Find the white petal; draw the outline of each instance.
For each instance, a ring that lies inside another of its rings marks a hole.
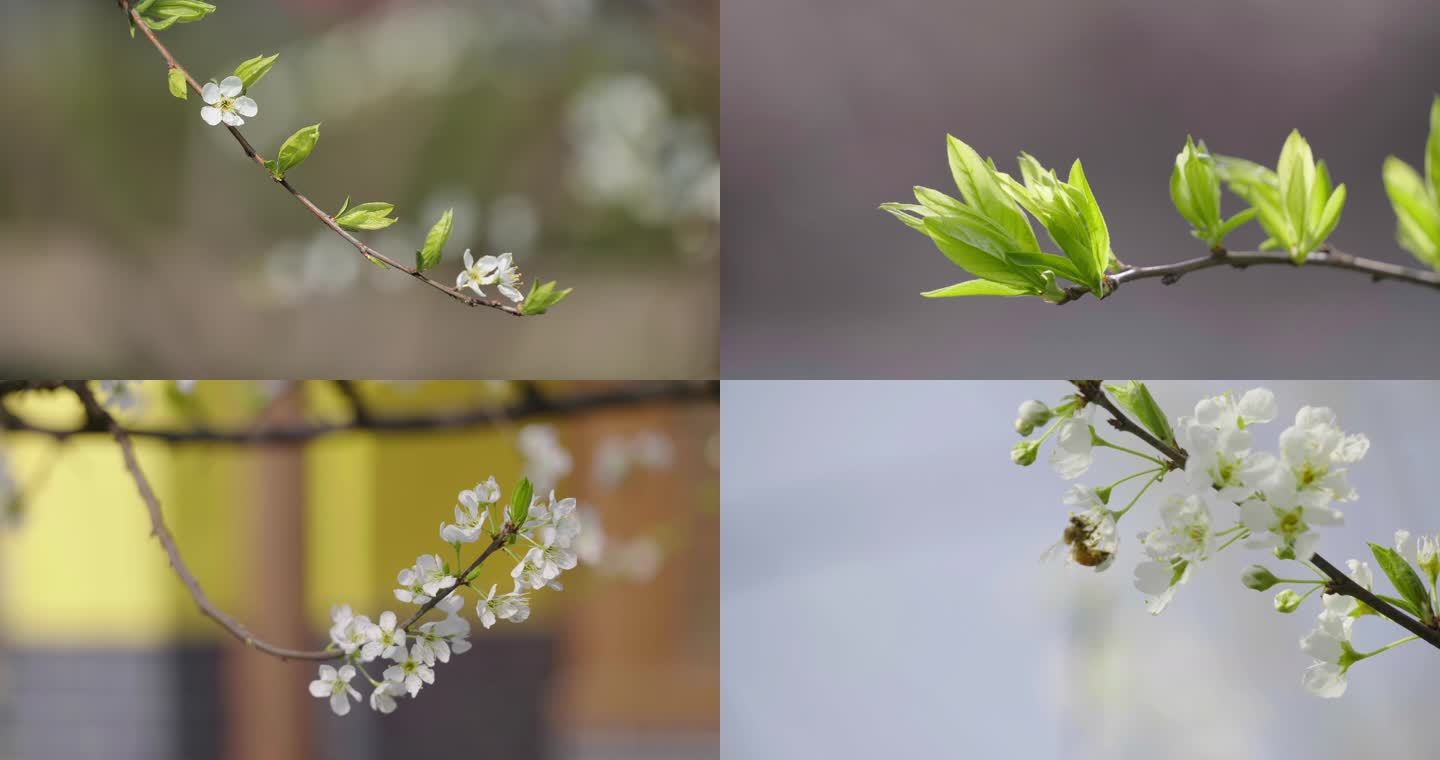
[[[468,270],[473,267],[474,263],[473,257],[470,249],[466,249],[463,255],[464,268]]]
[[[250,117],[257,115],[258,111],[258,104],[251,98],[247,96],[242,96],[236,100],[235,106],[237,111],[243,116]]]
[[[234,127],[242,126],[245,122],[240,116],[232,111],[228,111],[226,112],[222,112],[221,119],[226,125]]]
[[[331,686],[329,682],[322,680],[315,680],[309,683],[309,691],[312,696],[319,698],[325,697],[331,693]]]
[[[333,694],[329,700],[332,711],[338,716],[343,716],[349,713],[350,707],[350,702],[348,696],[343,691],[338,693]]]
[[[520,302],[524,300],[524,295],[518,290],[506,284],[501,284],[497,287],[503,295],[515,302]]]
[[[218,102],[221,97],[221,92],[219,86],[212,82],[208,82],[203,86],[201,95],[204,102],[212,105]]]
[[[1317,663],[1306,670],[1302,677],[1302,683],[1306,689],[1316,696],[1327,698],[1337,698],[1343,695],[1347,686],[1347,681],[1344,674],[1340,672],[1338,666],[1328,663]]]
[[[221,121],[221,111],[217,108],[210,106],[204,106],[201,110],[202,119],[208,124],[213,126],[218,125]]]
[[[380,628],[386,630],[394,630],[396,623],[396,614],[390,611],[386,611],[381,614],[379,621]]]
[[[222,94],[227,97],[233,98],[240,95],[243,90],[243,81],[240,77],[232,75],[222,80],[219,84],[219,89]]]

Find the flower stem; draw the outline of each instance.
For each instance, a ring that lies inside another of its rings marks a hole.
[[[1368,653],[1357,653],[1360,659],[1368,658],[1386,651],[1402,644],[1417,640],[1420,637],[1412,635],[1407,637],[1397,640]]]
[[[1157,458],[1129,448],[1117,445],[1096,436],[1096,445],[1127,453],[1145,460],[1152,462],[1158,466],[1164,467],[1166,464]]]
[[[1150,487],[1162,477],[1165,469],[1161,468],[1149,481],[1147,481],[1124,508],[1114,513],[1114,517],[1117,521],[1133,507]]]

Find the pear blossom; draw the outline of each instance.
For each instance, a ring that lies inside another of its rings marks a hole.
[[[1327,408],[1305,406],[1297,412],[1295,424],[1281,433],[1279,462],[1264,489],[1268,498],[1284,501],[1294,500],[1307,507],[1326,507],[1333,501],[1349,501],[1357,496],[1345,479],[1345,466],[1360,461],[1369,449],[1369,440],[1362,434],[1347,435],[1336,425],[1334,412]]]
[[[543,588],[548,580],[543,573],[543,556],[541,550],[537,547],[532,547],[512,571],[511,575],[518,587],[523,586],[535,589]]]
[[[208,124],[214,126],[223,123],[228,126],[237,127],[245,123],[244,117],[254,117],[258,112],[258,106],[252,98],[242,95],[243,82],[239,76],[228,76],[218,84],[211,82],[202,87],[201,98],[207,105],[201,109],[202,119]]]
[[[321,664],[319,668],[319,678],[310,682],[309,689],[311,695],[317,698],[328,698],[331,709],[338,716],[345,716],[350,710],[350,699],[360,700],[360,693],[348,684],[355,675],[356,671],[354,667],[348,664],[341,666],[338,670],[329,664]]]
[[[529,618],[531,610],[528,595],[522,590],[522,586],[517,582],[513,591],[506,595],[508,605],[506,609],[509,615],[500,615],[501,618],[506,619],[513,623],[521,623]]]
[[[1100,497],[1096,489],[1080,484],[1075,484],[1068,489],[1062,501],[1065,505],[1075,507],[1082,510],[1101,509],[1105,508],[1105,503]]]
[[[391,681],[382,681],[379,685],[375,686],[369,699],[369,703],[372,709],[383,714],[393,713],[397,706],[396,697],[406,693],[403,687]]]
[[[497,289],[506,297],[515,302],[520,302],[524,300],[524,295],[518,289],[521,279],[520,271],[513,265],[513,253],[503,253],[494,260]]]
[[[548,534],[542,541],[541,546],[533,547],[531,551],[539,551],[538,562],[540,566],[542,576],[548,581],[555,579],[565,570],[575,569],[578,560],[576,554],[558,541],[558,536],[553,528],[547,528]]]
[[[394,590],[394,595],[399,601],[417,604],[427,603],[432,598],[430,594],[425,593],[419,572],[412,567],[400,570],[397,579],[400,587]]]
[[[456,288],[461,289],[468,287],[476,294],[483,297],[485,294],[480,290],[480,286],[494,284],[498,279],[498,260],[492,256],[483,256],[478,260],[474,259],[470,249],[466,249],[463,254],[464,269],[457,275]]]
[[[335,646],[348,655],[362,649],[371,639],[374,626],[368,617],[363,615],[353,615],[348,604],[332,608],[332,627],[330,631],[331,639]]]
[[[1172,561],[1151,559],[1138,564],[1134,571],[1134,587],[1146,596],[1145,603],[1146,609],[1153,615],[1160,615],[1172,600],[1179,586],[1189,581],[1192,565],[1185,561]]]
[[[554,490],[550,490],[548,504],[536,500],[530,511],[531,518],[540,531],[542,542],[547,543],[553,542],[560,547],[568,548],[581,531],[581,524],[579,518],[575,513],[576,501],[573,497],[556,501]]]
[[[458,579],[448,573],[440,556],[431,554],[419,556],[414,567],[415,572],[424,594],[432,598],[437,595],[440,589],[453,587]]]
[[[1051,466],[1063,479],[1072,480],[1084,474],[1089,468],[1093,460],[1093,431],[1089,422],[1079,418],[1070,418],[1059,423],[1054,432],[1055,444],[1051,456]]]
[[[368,642],[363,645],[361,652],[362,659],[369,661],[379,657],[393,659],[405,650],[406,632],[402,629],[397,629],[397,618],[394,612],[386,611],[381,614],[377,624],[370,627],[368,631]]]
[[[1311,693],[1324,698],[1336,698],[1342,696],[1348,686],[1346,674],[1351,664],[1365,657],[1354,650],[1351,643],[1351,630],[1355,619],[1352,615],[1359,603],[1353,598],[1338,594],[1325,594],[1322,598],[1322,608],[1315,628],[1300,641],[1301,649],[1315,660],[1302,676],[1302,684]],[[1351,578],[1367,589],[1372,589],[1373,575],[1368,564],[1353,559],[1348,561]]]
[[[1202,399],[1196,405],[1193,416],[1180,418],[1181,427],[1200,425],[1216,430],[1243,430],[1253,424],[1271,421],[1278,415],[1274,394],[1264,387],[1248,390],[1238,401],[1229,393]]]
[[[1274,549],[1278,557],[1293,555],[1294,559],[1307,560],[1313,555],[1320,536],[1312,530],[1313,525],[1338,525],[1344,520],[1340,512],[1328,507],[1310,507],[1299,505],[1279,507],[1260,499],[1251,499],[1240,505],[1242,522],[1252,536],[1244,542],[1248,548]]]
[[[532,424],[522,428],[517,435],[517,446],[526,462],[526,474],[535,486],[536,493],[553,488],[558,481],[570,473],[573,465],[571,455],[561,444],[554,428],[548,425]]]
[[[493,583],[488,593],[480,597],[476,606],[476,615],[486,630],[490,628],[500,619],[508,617],[513,608],[508,595],[496,596],[497,585]]]
[[[484,532],[489,509],[482,509],[480,496],[474,491],[467,490],[460,492],[458,497],[459,505],[455,507],[455,524],[441,523],[440,536],[443,541],[453,544],[462,543],[472,543],[480,539]]]
[[[464,605],[463,593],[456,591],[447,595],[436,604],[435,609],[447,615],[455,615]]]
[[[1416,537],[1414,541],[1411,540],[1412,534],[1407,530],[1396,530],[1394,538],[1394,549],[1410,563],[1416,566],[1428,576],[1432,584],[1436,583],[1437,576],[1440,576],[1440,533],[1432,537],[1423,535]]]
[[[415,644],[408,653],[401,653],[395,660],[395,664],[385,670],[383,675],[386,680],[401,686],[413,697],[417,695],[424,684],[433,684],[435,679],[434,671],[426,661],[419,647]]]
[[[1211,508],[1208,496],[1203,493],[1173,495],[1161,506],[1160,513],[1162,525],[1140,535],[1143,549],[1152,559],[1198,561],[1205,559],[1211,551],[1213,540],[1211,525]]]

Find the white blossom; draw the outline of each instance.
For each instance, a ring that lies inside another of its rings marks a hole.
[[[454,524],[441,523],[440,538],[447,543],[472,543],[477,541],[484,533],[489,510],[481,508],[482,500],[476,491],[460,491],[458,498],[459,504],[454,508],[455,520]],[[489,483],[493,484],[493,477]],[[487,484],[481,484],[481,488]]]
[[[1072,480],[1084,474],[1089,468],[1093,460],[1093,448],[1092,427],[1088,421],[1078,418],[1069,418],[1059,423],[1054,433],[1055,441],[1050,460],[1052,467],[1063,479]]]
[[[403,686],[390,681],[382,681],[379,685],[375,686],[369,699],[370,708],[383,714],[390,714],[397,708],[396,697],[405,694]]]
[[[426,661],[418,646],[412,646],[410,653],[402,653],[400,658],[396,660],[395,664],[385,670],[383,675],[386,680],[401,686],[413,697],[417,695],[424,684],[433,684],[435,679],[434,671]]]
[[[456,584],[457,579],[448,573],[440,556],[431,554],[418,556],[414,569],[423,593],[432,598],[437,595],[440,589],[449,588]]]
[[[337,669],[329,664],[321,664],[319,668],[319,678],[310,682],[309,691],[313,697],[328,698],[331,709],[338,716],[345,716],[350,710],[350,699],[360,700],[361,694],[348,684],[356,672],[353,666],[346,664]]]
[[[1196,424],[1218,430],[1243,430],[1253,424],[1272,421],[1278,414],[1273,393],[1265,388],[1256,388],[1246,392],[1237,402],[1230,393],[1201,399],[1196,405],[1193,416],[1180,418],[1181,428]]]
[[[571,455],[561,444],[553,426],[538,424],[531,424],[522,428],[517,435],[517,446],[526,462],[525,466],[527,475],[534,485],[537,493],[553,488],[558,481],[570,473],[573,465]]]
[[[553,489],[549,493],[548,505],[538,500],[531,506],[530,515],[534,525],[540,529],[542,543],[554,542],[558,546],[568,548],[581,531],[581,524],[579,518],[575,513],[577,501],[573,498],[567,498],[557,501]]]
[[[399,601],[417,604],[423,604],[431,600],[431,595],[425,593],[419,572],[412,567],[403,569],[398,573],[397,580],[400,587],[394,590],[394,595]]]
[[[245,123],[244,117],[254,117],[258,112],[258,105],[252,98],[242,95],[243,82],[239,76],[228,76],[218,84],[211,82],[204,85],[201,94],[202,99],[207,105],[201,109],[202,120],[213,126],[223,123],[228,126],[238,127]]]
[[[539,589],[544,587],[549,579],[544,576],[542,570],[543,556],[539,547],[532,547],[512,571],[511,575],[518,587],[522,586],[534,589]]]
[[[498,261],[494,256],[482,256],[478,261],[474,259],[469,248],[463,252],[464,269],[457,275],[456,288],[461,289],[468,287],[476,294],[483,297],[485,294],[480,290],[480,286],[494,284],[498,279],[497,271]]]
[[[378,657],[393,659],[405,650],[406,632],[402,629],[397,629],[397,619],[395,613],[386,610],[381,615],[377,623],[369,628],[368,635],[369,641],[362,647],[361,654],[363,660],[370,661]]]

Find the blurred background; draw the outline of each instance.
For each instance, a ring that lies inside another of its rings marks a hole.
[[[1288,617],[1272,611],[1272,593],[1248,591],[1238,578],[1248,564],[1281,565],[1263,552],[1234,546],[1199,568],[1161,616],[1151,617],[1131,583],[1140,554],[1135,534],[1158,523],[1157,500],[1148,495],[1120,525],[1120,555],[1104,574],[1038,559],[1066,527],[1065,482],[1048,467],[1048,449],[1030,469],[1009,463],[1016,406],[1026,398],[1055,402],[1071,389],[1065,382],[732,382],[723,386],[722,657],[721,709],[727,758],[852,757],[1176,758],[1189,759],[1420,757],[1434,754],[1434,691],[1440,672],[1438,652],[1415,642],[1354,666],[1344,698],[1320,700],[1301,688],[1301,674],[1311,661],[1297,646],[1319,613],[1314,599]],[[1272,448],[1301,405],[1330,405],[1346,431],[1367,433],[1373,447],[1350,474],[1360,500],[1344,505],[1345,526],[1322,531],[1321,552],[1334,562],[1368,557],[1367,540],[1389,546],[1396,528],[1435,533],[1440,524],[1433,488],[1434,441],[1421,422],[1440,414],[1440,384],[1265,382],[1278,396],[1279,418],[1255,429],[1257,445]],[[1170,417],[1189,414],[1201,396],[1258,385],[1238,382],[1150,382],[1151,390]],[[1368,617],[1355,623],[1355,646],[1368,651],[1403,635],[1393,623]],[[1101,486],[1137,469],[1107,453],[1079,482]]]
[[[1102,304],[1089,299],[1056,310],[1029,299],[922,299],[918,293],[969,278],[924,238],[875,208],[884,201],[910,201],[912,185],[953,189],[943,140],[953,132],[1012,174],[1022,149],[1062,171],[1079,156],[1108,221],[1115,252],[1124,262],[1148,266],[1204,254],[1167,197],[1170,167],[1188,132],[1218,151],[1273,165],[1288,130],[1298,127],[1350,193],[1334,242],[1348,252],[1412,266],[1417,263],[1394,242],[1394,219],[1379,178],[1382,161],[1391,152],[1415,165],[1421,160],[1431,97],[1440,87],[1440,16],[1423,0],[1219,0],[1203,3],[1040,0],[964,4],[906,0],[885,3],[731,0],[725,3],[721,103],[731,222],[726,226],[722,355],[726,377],[1004,377],[1101,374],[1119,359],[1132,374],[1170,377],[1270,375],[1385,378],[1435,375],[1440,354],[1409,347],[1433,344],[1437,294],[1397,282],[1373,286],[1353,273],[1277,269],[1196,272],[1171,289],[1154,282],[1124,288]],[[1257,246],[1264,234],[1252,223],[1230,238],[1236,246]],[[1145,353],[1134,346],[1162,342],[1184,350]],[[1241,208],[1228,194],[1224,209]]]
[[[242,131],[267,156],[300,126],[323,122],[321,145],[291,179],[322,208],[334,212],[346,197],[394,202],[400,223],[360,238],[407,263],[442,210],[455,208],[454,231],[434,278],[453,284],[464,248],[479,254],[512,251],[524,277],[575,287],[569,301],[544,318],[518,321],[486,310],[470,311],[399,274],[370,266],[249,163],[230,135],[200,121],[198,97],[180,103],[166,92],[164,61],[143,38],[131,39],[115,2],[39,3],[2,0],[0,9],[0,135],[0,318],[0,354],[13,375],[41,367],[46,374],[122,376],[465,376],[599,378],[713,377],[717,364],[719,186],[717,85],[719,64],[717,0],[477,0],[257,0],[225,3],[206,20],[159,33],[196,79],[224,78],[242,59],[279,52],[278,64],[252,93],[261,111]]]
[[[361,702],[343,719],[305,690],[316,674],[315,663],[285,663],[246,648],[200,614],[165,559],[113,440],[86,434],[62,442],[14,430],[0,440],[0,484],[7,506],[0,534],[0,756],[3,760],[220,758],[373,758],[486,755],[587,760],[631,758],[712,758],[718,756],[718,409],[710,398],[591,409],[583,413],[507,421],[500,410],[520,399],[514,384],[437,382],[401,386],[366,382],[355,386],[373,417],[494,409],[494,425],[449,431],[335,433],[303,446],[138,443],[138,456],[160,498],[183,557],[214,602],[267,642],[310,650],[326,643],[332,604],[346,603],[370,617],[409,609],[392,596],[396,573],[423,553],[449,553],[436,534],[439,523],[452,520],[456,493],[494,474],[508,497],[522,473],[578,499],[585,529],[575,545],[582,565],[564,575],[565,591],[536,593],[530,621],[484,629],[474,618],[475,593],[464,589],[473,650],[437,667],[436,683],[386,717]],[[158,381],[141,385],[141,406],[122,415],[126,423],[180,430],[197,423],[230,430],[350,419],[351,407],[330,383],[276,384],[202,381],[187,396]],[[53,426],[74,425],[80,410],[70,393],[28,393],[7,398],[8,410]],[[510,589],[510,561],[485,565],[479,583]],[[544,383],[546,397],[625,386]]]

